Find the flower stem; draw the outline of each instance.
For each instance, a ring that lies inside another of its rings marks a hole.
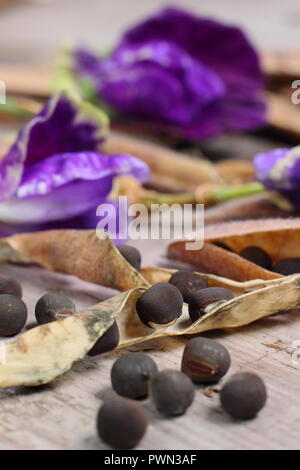
[[[208,204],[212,205],[221,202],[227,201],[233,199],[252,195],[264,192],[266,189],[261,183],[257,182],[252,182],[237,186],[217,187],[209,189],[203,192],[202,197],[202,202]]]

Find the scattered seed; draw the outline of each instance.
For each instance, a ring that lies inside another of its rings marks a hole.
[[[137,352],[126,354],[117,359],[112,368],[111,373],[111,378],[113,389],[120,395],[130,398],[137,399],[146,397],[148,393],[149,380],[158,372],[157,364],[148,356],[142,353]]]
[[[135,401],[121,397],[113,397],[105,400],[98,413],[97,420],[97,428],[100,438],[109,445],[115,448],[130,449],[136,446],[143,436],[146,430],[148,423],[148,419],[145,411],[142,405]]]
[[[7,294],[14,295],[20,298],[22,298],[22,289],[20,283],[16,281],[16,280],[9,276],[4,275],[0,275],[0,295]]]
[[[258,412],[262,409],[266,402],[267,394],[265,385],[261,378],[253,373],[243,372],[235,375],[225,384],[221,391],[220,396],[221,404],[224,410],[232,416],[241,419],[249,419],[255,417]]]
[[[191,378],[196,383],[217,383],[227,372],[231,363],[231,358],[227,349],[222,345],[210,339],[202,337],[199,337],[189,340],[184,350],[182,361],[181,370]]]
[[[300,258],[286,258],[278,261],[273,264],[273,271],[286,276],[289,275],[300,273]]]
[[[268,270],[272,270],[272,260],[268,254],[262,249],[258,247],[254,246],[251,246],[244,249],[239,253],[240,255],[241,256],[249,261],[254,263]]]
[[[183,373],[176,370],[165,370],[160,372],[153,377],[150,383],[150,391],[151,397],[157,409],[164,414],[170,416],[176,416],[184,414],[187,409],[193,402],[195,391],[193,383],[189,377]]]

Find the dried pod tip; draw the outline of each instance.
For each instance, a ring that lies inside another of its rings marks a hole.
[[[69,298],[62,294],[54,293],[47,293],[40,298],[37,303],[35,309],[35,313],[36,319],[39,324],[43,324],[55,321],[61,316],[66,316],[66,313],[69,314],[75,313],[75,306],[73,302]]]
[[[148,356],[142,353],[137,352],[135,353],[129,353],[124,355],[117,359],[112,368],[111,373],[112,388],[120,395],[134,399],[145,398],[148,394],[148,388],[150,379],[158,372],[157,364]]]
[[[116,322],[114,322],[112,326],[99,338],[89,352],[88,351],[88,356],[96,356],[113,350],[117,347],[119,343],[120,335],[118,326]]]
[[[261,378],[255,374],[246,372],[235,374],[226,384],[225,384],[221,391],[220,395],[221,405],[226,412],[235,418],[242,419],[249,419],[255,417],[258,412],[262,409],[265,404],[267,398],[267,394],[265,385]]]
[[[227,372],[231,363],[231,358],[227,349],[222,345],[208,338],[199,337],[189,340],[184,350],[181,367],[182,371],[186,374],[196,383],[217,383]]]
[[[211,287],[195,291],[192,295],[189,304],[189,314],[192,321],[193,322],[197,321],[201,316],[205,315],[207,306],[213,303],[218,302],[224,300],[231,300],[234,296],[228,289],[220,287]]]
[[[182,294],[176,287],[168,283],[157,283],[140,296],[136,304],[136,309],[140,319],[144,324],[148,325],[149,323],[162,324],[169,324],[178,318],[182,314],[183,300]]]
[[[119,246],[118,249],[121,254],[132,267],[138,271],[140,271],[141,267],[141,255],[139,251],[134,247],[127,245],[123,245],[125,246]]]
[[[160,372],[154,376],[150,383],[150,392],[152,400],[159,411],[164,414],[170,416],[178,416],[184,414],[187,409],[192,403],[194,399],[195,391],[193,383],[189,377],[183,373],[176,370],[165,370]]]
[[[0,295],[0,336],[13,336],[17,334],[22,330],[26,323],[28,314],[27,308],[24,302],[18,297],[14,295],[8,294]]]
[[[100,438],[106,443],[114,448],[130,449],[136,446],[145,433],[148,423],[148,418],[142,405],[135,401],[125,398],[116,396],[111,398],[106,399],[100,408],[97,418],[97,428]]]
[[[202,289],[208,287],[207,281],[200,275],[191,271],[183,270],[179,270],[172,275],[169,281],[171,284],[178,288],[182,295],[185,302],[189,302],[192,295],[196,290]]]

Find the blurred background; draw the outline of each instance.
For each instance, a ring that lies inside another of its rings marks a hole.
[[[250,1],[240,0],[174,0],[167,2],[159,0],[0,0],[1,9],[0,16],[0,61],[7,63],[50,64],[54,58],[61,40],[69,37],[81,40],[97,48],[104,49],[109,48],[117,39],[120,33],[131,24],[148,15],[156,9],[171,4],[194,10],[198,14],[211,16],[224,21],[241,25],[249,35],[258,48],[282,50],[294,48],[300,43],[300,2],[296,0],[254,0]]]

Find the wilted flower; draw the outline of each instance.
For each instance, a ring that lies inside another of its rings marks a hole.
[[[114,176],[130,174],[142,182],[148,179],[149,171],[146,164],[130,155],[114,155],[110,156],[99,153],[98,147],[102,140],[106,125],[104,115],[90,104],[83,102],[77,104],[63,93],[52,97],[40,112],[22,128],[15,142],[0,162],[0,228],[2,234],[17,231],[27,231],[50,227],[62,227],[95,228],[97,223],[96,210],[97,206],[106,199],[111,190]]]
[[[254,160],[254,165],[256,173],[256,179],[264,185],[266,189],[279,191],[282,196],[289,200],[296,209],[300,209],[300,145],[291,149],[285,148],[277,149],[262,153],[257,155]]]
[[[129,30],[121,39],[119,43],[108,57],[100,59],[86,48],[80,47],[74,50],[72,70],[78,78],[89,77],[101,99],[112,108],[120,113],[143,119],[154,127],[174,133],[193,139],[203,138],[230,130],[247,130],[263,125],[265,121],[265,107],[261,94],[263,82],[257,53],[244,34],[239,28],[225,25],[210,19],[198,17],[176,8],[166,8]]]

